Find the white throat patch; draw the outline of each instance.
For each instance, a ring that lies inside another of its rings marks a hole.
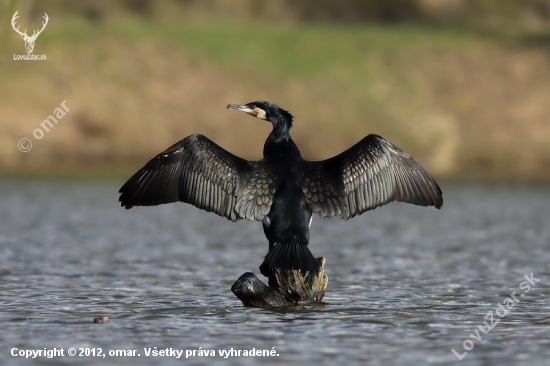
[[[264,110],[260,108],[256,107],[252,110],[257,113],[256,116],[258,118],[265,120],[267,119],[265,110]]]

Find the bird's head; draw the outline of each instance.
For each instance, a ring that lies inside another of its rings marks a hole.
[[[251,115],[260,119],[266,120],[274,124],[285,124],[289,129],[292,125],[293,116],[287,111],[268,101],[255,101],[244,105],[232,104],[227,105],[227,109],[234,109],[245,112]]]

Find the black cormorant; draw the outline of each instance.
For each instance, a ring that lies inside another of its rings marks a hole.
[[[269,242],[269,251],[260,269],[265,276],[268,265],[284,269],[317,270],[318,266],[308,247],[310,226],[313,212],[322,217],[338,216],[345,220],[393,201],[400,201],[423,206],[441,207],[443,202],[441,189],[432,177],[412,157],[378,135],[370,134],[344,152],[327,160],[313,162],[304,160],[289,133],[294,118],[289,112],[268,101],[257,101],[243,105],[228,104],[227,108],[239,110],[272,123],[273,129],[265,142],[262,160],[248,161],[232,154],[202,135],[194,134],[183,139],[156,156],[130,178],[119,191],[121,206],[126,207],[156,205],[179,201],[185,202],[235,221],[240,219],[261,220],[265,234]]]

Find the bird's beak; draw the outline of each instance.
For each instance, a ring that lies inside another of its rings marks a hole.
[[[227,109],[233,109],[245,112],[249,114],[255,115],[254,110],[249,107],[245,105],[232,104],[228,104],[230,105],[227,105]]]
[[[261,119],[266,120],[266,114],[264,110],[260,108],[257,107],[253,108],[253,109],[246,105],[230,104],[228,106],[227,104],[227,109],[233,109],[245,112],[253,116]]]

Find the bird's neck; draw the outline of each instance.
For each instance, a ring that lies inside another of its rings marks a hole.
[[[292,140],[290,136],[290,125],[287,123],[277,121],[273,122],[273,129],[266,141],[264,147],[264,158],[296,158],[301,157],[300,153],[296,145]]]
[[[272,141],[276,142],[285,142],[290,140],[290,129],[292,126],[292,116],[288,118],[281,114],[275,114],[270,116],[267,120],[273,125],[273,129],[269,137]]]
[[[283,123],[276,123],[278,124],[273,123],[273,129],[268,138],[268,140],[270,140],[274,143],[284,143],[290,140],[291,139],[290,134],[290,126],[287,125]]]

